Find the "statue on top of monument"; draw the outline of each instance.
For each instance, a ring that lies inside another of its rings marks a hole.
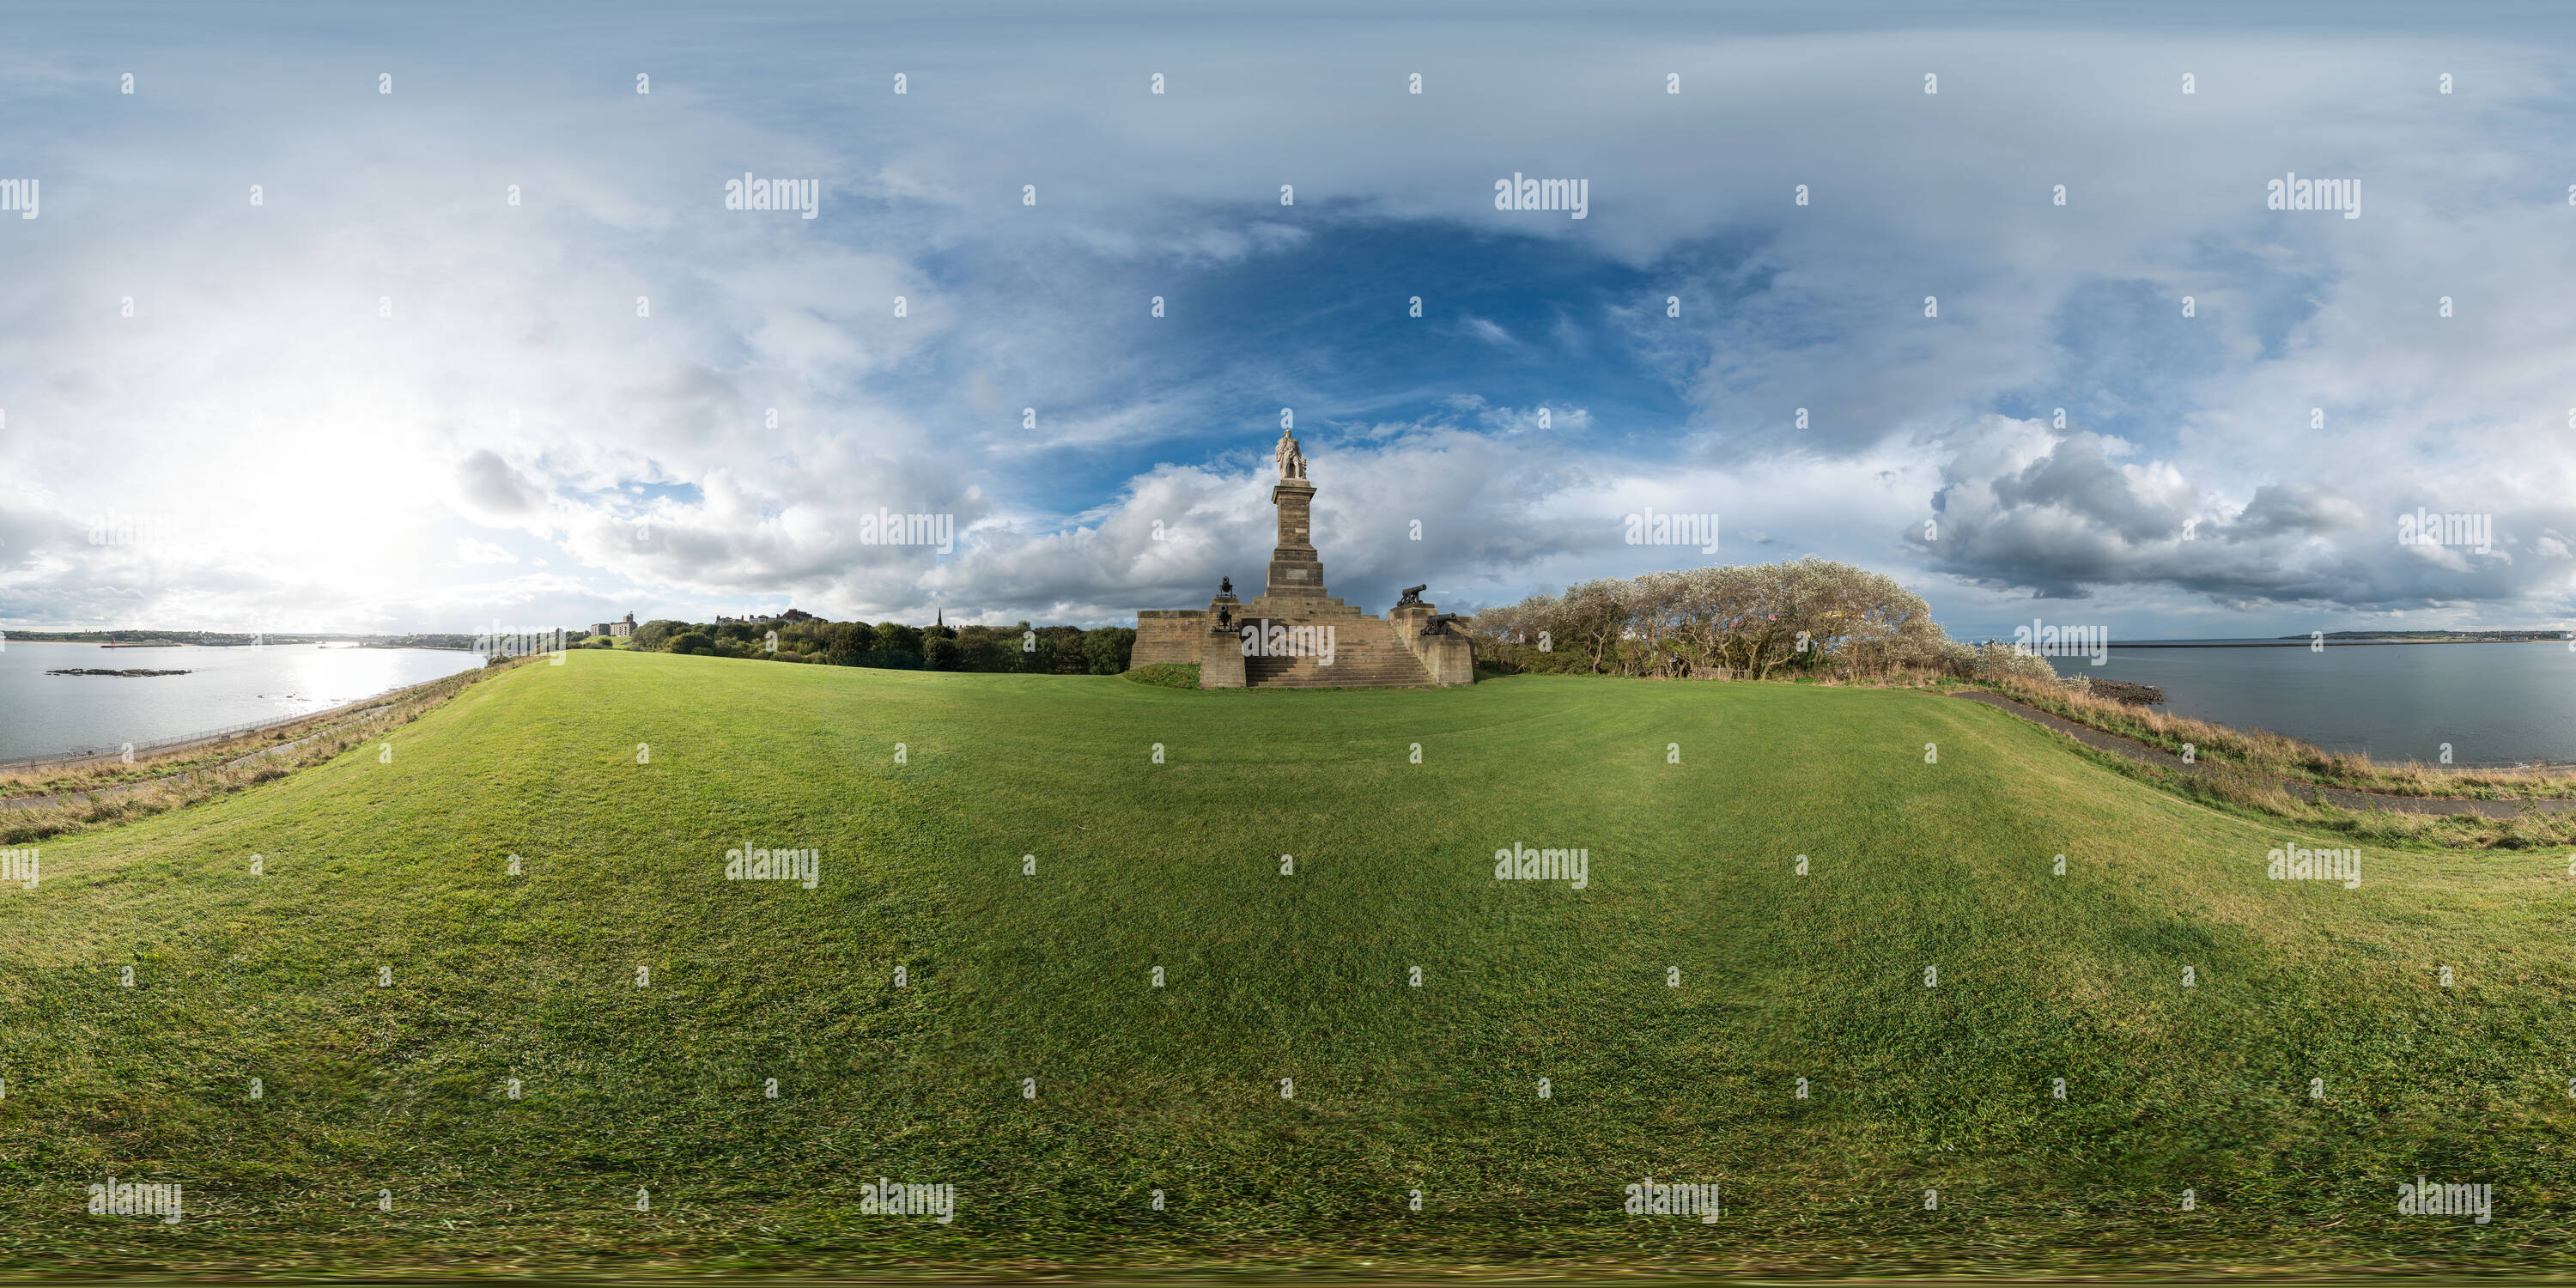
[[[1307,477],[1305,459],[1292,432],[1283,428],[1282,437],[1273,452],[1281,473],[1282,480],[1303,480]]]

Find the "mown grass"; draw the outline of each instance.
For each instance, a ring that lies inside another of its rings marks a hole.
[[[1227,1268],[1393,1273],[1662,1267],[1818,1270],[2564,1267],[2570,1226],[2569,881],[2559,858],[2371,847],[2360,889],[2265,880],[2265,849],[2311,838],[2149,790],[2005,712],[1912,691],[1524,677],[1433,691],[1186,692],[1098,677],[956,676],[598,651],[478,682],[374,748],[202,805],[45,844],[41,888],[0,895],[0,1265],[51,1271],[359,1272]],[[1718,1224],[1625,1216],[1620,1186],[1646,1178],[1721,1182],[1730,1207]],[[2395,1215],[2395,1183],[2418,1175],[2498,1186],[2495,1224]],[[108,1177],[187,1185],[182,1224],[84,1214],[82,1186]],[[957,1223],[860,1215],[859,1185],[878,1176],[957,1185]],[[722,880],[727,848],[819,849],[819,889]],[[1493,879],[1496,848],[1585,847],[1590,887]]]

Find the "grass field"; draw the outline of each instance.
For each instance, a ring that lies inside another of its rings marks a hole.
[[[0,893],[0,1265],[27,1270],[571,1270],[1254,1267],[1370,1273],[1656,1265],[1797,1270],[2568,1266],[2576,1181],[2575,889],[2567,856],[2365,848],[2360,887],[2266,879],[2266,851],[2295,839],[2124,780],[2007,713],[1913,691],[1520,677],[1450,691],[1196,692],[1103,678],[949,675],[579,650],[472,686],[389,742],[204,805],[44,844],[40,888]],[[2416,1178],[2494,1185],[2494,1223],[2397,1215],[2396,1184]],[[107,1179],[185,1184],[182,1222],[86,1214],[86,1186]],[[1723,1186],[1720,1220],[1626,1215],[1623,1186],[1649,1178]],[[953,1183],[955,1223],[860,1213],[863,1183]],[[728,848],[817,850],[818,884],[724,880]],[[1586,849],[1587,884],[1494,879],[1495,850]]]

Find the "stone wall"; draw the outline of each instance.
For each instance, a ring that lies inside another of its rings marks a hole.
[[[1248,686],[1246,666],[1241,650],[1240,636],[1213,633],[1207,637],[1208,641],[1201,666],[1200,685],[1201,689],[1243,688]]]
[[[1463,623],[1453,622],[1445,635],[1423,636],[1422,631],[1429,618],[1437,612],[1435,604],[1413,604],[1391,610],[1388,619],[1394,637],[1414,654],[1436,685],[1448,686],[1474,684],[1474,672],[1472,646]]]
[[[1137,637],[1131,657],[1131,668],[1157,664],[1179,664],[1196,665],[1202,662],[1204,643],[1209,638],[1207,614],[1202,610],[1139,610]]]

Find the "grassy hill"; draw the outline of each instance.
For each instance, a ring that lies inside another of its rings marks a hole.
[[[43,846],[41,887],[0,893],[0,1265],[28,1268],[732,1268],[1229,1264],[1363,1270],[1640,1263],[1848,1269],[2201,1265],[2564,1265],[2574,1185],[2568,859],[2368,848],[2360,888],[2265,879],[2265,851],[2295,839],[2128,782],[2005,712],[1915,692],[1521,677],[1450,691],[1196,693],[1099,678],[916,674],[599,651],[494,677],[372,749],[211,804]],[[2495,1222],[2396,1215],[2396,1184],[2416,1177],[2496,1185]],[[185,1221],[86,1215],[84,1186],[108,1178],[185,1184]],[[1720,1221],[1625,1215],[1623,1186],[1649,1178],[1723,1185]],[[860,1214],[861,1186],[877,1178],[956,1185],[956,1221]],[[1588,884],[1494,879],[1497,848],[1584,848]],[[727,849],[818,850],[819,884],[724,880]]]

